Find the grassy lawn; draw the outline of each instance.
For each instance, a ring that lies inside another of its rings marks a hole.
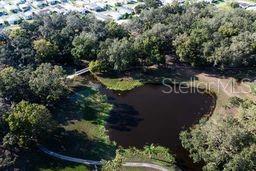
[[[50,157],[38,151],[30,152],[25,152],[27,151],[23,152],[22,153],[22,157],[19,158],[16,164],[16,165],[18,168],[22,168],[22,170],[35,171],[80,171],[80,170],[87,171],[92,170],[89,167],[81,164],[72,163],[70,162],[64,161]]]
[[[68,167],[61,168],[47,169],[40,169],[40,171],[87,171],[91,170],[86,167],[87,166],[81,165],[77,165],[79,166],[70,167],[66,166]]]
[[[104,76],[94,75],[98,81],[109,89],[111,90],[120,91],[126,91],[131,90],[137,87],[143,86],[145,84],[161,84],[164,78],[170,78],[178,82],[185,81],[189,81],[192,77],[185,75],[183,75],[183,73],[178,72],[175,70],[169,69],[171,70],[161,69],[148,69],[150,70],[143,71],[139,70],[132,72],[127,76],[128,75],[118,75]],[[192,78],[195,79],[197,78]]]
[[[98,92],[86,87],[80,87],[75,89],[73,93],[64,101],[60,104],[58,104],[57,109],[54,113],[55,113],[55,118],[58,122],[61,128],[56,132],[54,137],[51,140],[51,142],[46,142],[48,148],[54,151],[56,151],[62,154],[74,157],[93,160],[112,159],[115,155],[116,146],[109,139],[105,127],[104,127],[106,118],[107,118],[112,108],[111,104],[107,103],[107,98],[103,95]]]
[[[217,4],[216,5],[218,8],[224,11],[229,11],[234,9],[231,7],[231,2],[233,1],[222,1],[224,2],[220,2]]]
[[[86,87],[79,87],[60,103],[56,105],[56,109],[53,113],[54,118],[60,127],[51,135],[51,138],[47,138],[43,143],[44,146],[51,150],[61,154],[73,157],[92,160],[102,160],[100,159],[110,160],[115,157],[116,145],[110,141],[105,128],[105,121],[112,107],[112,105],[106,102],[106,96],[103,95]],[[89,167],[79,164],[72,163],[53,158],[46,155],[41,152],[36,150],[35,152],[30,152],[22,157],[19,162],[19,166],[27,170],[50,171],[70,171],[91,170]]]
[[[58,116],[57,120],[61,121],[61,126],[67,131],[76,131],[83,134],[86,134],[87,138],[91,140],[96,139],[103,140],[109,142],[108,136],[106,135],[106,131],[104,126],[106,118],[108,117],[109,113],[112,109],[112,105],[107,102],[107,97],[103,95],[98,92],[94,91],[89,88],[83,88],[80,90],[75,90],[75,93],[69,97],[69,104],[65,108],[61,109],[58,113],[65,113],[65,119],[62,114]],[[66,117],[70,118],[65,122]]]
[[[137,87],[142,86],[143,84],[142,82],[136,79],[131,78],[127,77],[117,78],[105,78],[97,76],[97,79],[105,86],[109,89],[119,91],[125,91],[130,90]]]

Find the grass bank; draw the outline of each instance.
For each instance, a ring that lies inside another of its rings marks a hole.
[[[66,166],[62,168],[57,168],[59,167],[47,169],[40,169],[40,171],[89,171],[91,170],[87,167],[83,165],[78,165],[74,166],[73,167],[71,166]]]
[[[112,105],[107,102],[107,97],[104,95],[87,87],[75,87],[72,92],[67,98],[62,100],[59,104],[56,104],[55,108],[52,112],[54,118],[58,125],[58,129],[52,134],[50,138],[44,141],[42,145],[53,151],[57,152],[64,155],[85,159],[96,160],[112,160],[115,156],[117,147],[116,147],[115,143],[110,141],[105,127],[105,123],[112,108]],[[20,166],[26,170],[45,171],[88,171],[93,169],[88,166],[59,160],[48,156],[36,150],[34,153],[30,152],[24,155],[20,161]]]
[[[136,79],[134,79],[131,77],[112,78],[106,78],[98,76],[95,77],[107,88],[111,90],[121,91],[125,91],[134,89],[135,88],[143,85],[143,84],[140,80]]]
[[[142,149],[131,148],[125,149],[119,148],[116,155],[115,159],[111,161],[106,161],[104,164],[102,169],[107,171],[118,170],[121,168],[124,170],[129,170],[127,169],[133,170],[129,167],[121,167],[122,163],[128,162],[132,162],[151,163],[163,166],[163,167],[167,168],[171,171],[174,171],[178,169],[175,166],[175,158],[172,156],[167,148],[159,146],[149,145],[150,146],[146,146]]]

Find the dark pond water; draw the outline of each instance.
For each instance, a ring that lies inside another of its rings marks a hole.
[[[151,144],[152,143],[164,146],[170,148],[171,152],[175,154],[178,162],[178,166],[185,170],[201,170],[201,164],[193,164],[192,160],[189,158],[187,152],[182,147],[180,143],[179,136],[180,131],[185,129],[198,122],[201,117],[205,114],[209,114],[214,106],[214,98],[211,96],[197,92],[181,93],[172,93],[166,94],[161,91],[168,89],[164,86],[160,85],[145,85],[145,86],[137,88],[131,91],[124,93],[119,93],[104,89],[104,93],[108,95],[110,101],[115,106],[109,118],[107,128],[109,132],[110,139],[114,141],[119,145],[126,147],[132,146],[140,148],[147,144]],[[189,88],[182,88],[182,91],[189,91]]]

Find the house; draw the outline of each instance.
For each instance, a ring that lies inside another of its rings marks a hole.
[[[0,9],[4,8],[9,5],[8,3],[4,1],[0,1]]]
[[[107,5],[106,3],[97,3],[95,4],[103,9],[106,9]]]
[[[73,11],[78,11],[78,8],[68,3],[63,4],[59,5],[63,8],[63,13],[66,14]]]
[[[128,4],[132,4],[137,3],[137,0],[127,0],[126,3]]]
[[[4,21],[1,19],[0,20],[0,28],[3,28],[5,25]]]
[[[124,7],[120,7],[119,9],[118,7],[118,11],[121,15],[125,15],[128,14],[129,15],[133,13],[134,11],[132,9]]]
[[[57,0],[47,0],[47,2],[51,5],[55,5],[60,2]]]
[[[75,5],[79,7],[83,7],[88,4],[87,2],[79,0],[77,0],[76,2],[75,0]]]
[[[4,9],[0,9],[0,17],[4,15],[8,15],[5,11]]]
[[[41,15],[51,14],[50,13],[52,12],[48,9],[44,9],[40,10],[38,14]]]
[[[58,5],[56,5],[53,9],[54,12],[59,13],[65,13],[66,11],[63,7],[63,5],[62,7],[59,3]]]
[[[210,3],[213,3],[213,0],[203,0],[204,2],[212,4]]]
[[[16,5],[8,5],[4,7],[6,8],[5,9],[10,12],[15,13],[16,13],[20,12],[20,8]]]
[[[115,20],[116,21],[122,19],[122,17],[123,15],[118,12],[112,12],[107,15],[109,16]]]
[[[30,5],[28,4],[20,4],[19,7],[23,12],[25,12],[31,9]]]
[[[2,33],[0,29],[0,45],[6,44],[7,40],[7,36],[3,33]],[[2,97],[1,99],[0,97],[0,106],[3,107],[3,102],[2,104],[3,100]],[[2,64],[0,64],[0,70],[3,69],[4,65]]]
[[[17,5],[26,3],[26,0],[16,0],[12,3],[15,4]]]
[[[33,12],[29,11],[28,11],[24,13],[23,16],[24,19],[29,20],[33,19],[34,15]]]
[[[86,14],[90,12],[85,8],[77,8],[77,11],[81,13],[82,14]]]
[[[5,21],[7,21],[9,25],[13,25],[18,24],[22,21],[21,20],[19,17],[10,16],[12,17],[7,18],[7,20]]]
[[[100,6],[102,5],[99,3],[98,4],[94,3],[89,5],[89,9],[97,12],[100,12],[105,10],[104,6]],[[106,7],[106,6],[105,5],[105,7]]]
[[[48,5],[45,1],[34,1],[33,4],[33,6],[37,8],[41,8],[41,9]]]
[[[86,4],[90,4],[90,0],[81,0]]]
[[[256,9],[256,5],[254,6],[250,6],[247,8],[246,9],[246,10],[250,10],[255,11]]]
[[[163,5],[172,4],[174,2],[175,2],[175,0],[161,0],[161,1]],[[176,0],[176,1],[176,2],[178,1]]]
[[[239,3],[239,7],[242,8],[246,9],[251,5],[246,2],[237,2]]]

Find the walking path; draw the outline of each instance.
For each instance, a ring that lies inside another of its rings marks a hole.
[[[100,161],[88,160],[77,158],[67,156],[51,151],[46,148],[42,146],[39,146],[39,149],[46,154],[50,155],[50,156],[63,160],[78,163],[88,165],[97,166],[102,165],[102,162]],[[128,167],[141,167],[155,169],[161,171],[168,171],[168,169],[158,165],[149,163],[131,162],[126,162],[121,166]]]
[[[46,148],[42,146],[39,146],[39,149],[43,152],[53,157],[58,158],[62,160],[64,160],[72,162],[79,163],[87,165],[102,165],[102,163],[100,161],[86,160],[78,158],[75,158],[63,155],[60,154],[49,150]]]

